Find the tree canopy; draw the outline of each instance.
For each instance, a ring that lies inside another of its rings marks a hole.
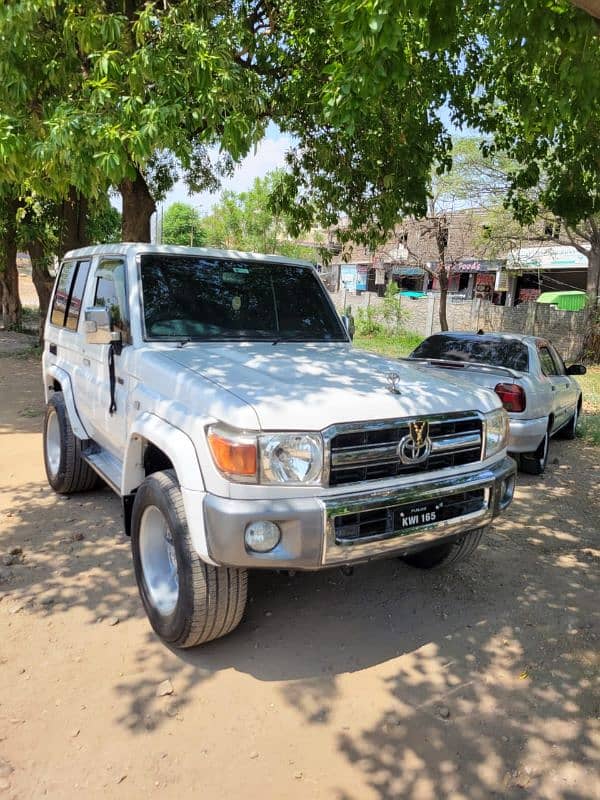
[[[188,204],[178,202],[170,205],[165,212],[162,222],[161,243],[192,246],[202,246],[206,240],[206,233],[202,225],[200,214],[194,207]]]
[[[206,244],[216,247],[263,253],[274,253],[313,260],[317,257],[314,250],[291,239],[288,235],[289,220],[288,216],[273,209],[271,198],[277,184],[284,176],[284,172],[276,170],[266,175],[264,179],[256,178],[251,189],[246,192],[237,193],[230,190],[222,193],[219,203],[213,207],[211,214],[202,221],[206,231]]]
[[[219,178],[261,138],[270,120],[295,138],[285,177],[272,187],[271,208],[298,233],[316,222],[326,227],[345,215],[347,237],[372,244],[383,240],[400,216],[426,214],[432,171],[447,172],[453,160],[448,120],[477,128],[489,137],[483,153],[505,152],[515,163],[508,182],[508,199],[519,220],[531,219],[538,209],[529,192],[545,176],[539,202],[574,225],[600,211],[600,112],[596,93],[600,82],[600,40],[596,20],[566,0],[472,0],[367,0],[358,4],[342,0],[245,0],[241,2],[191,0],[8,0],[0,6],[0,194],[10,199],[30,191],[72,205],[118,188],[123,198],[123,238],[149,239],[154,206],[179,174],[193,190],[218,187]],[[209,157],[215,144],[221,155]]]

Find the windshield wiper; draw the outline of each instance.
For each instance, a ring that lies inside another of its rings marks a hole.
[[[325,340],[314,339],[310,339],[305,336],[297,335],[292,335],[288,336],[281,336],[273,340],[273,344],[274,346],[280,343],[285,342],[317,342]]]

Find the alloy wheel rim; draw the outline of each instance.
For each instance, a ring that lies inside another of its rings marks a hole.
[[[155,506],[148,506],[143,512],[140,522],[139,544],[140,558],[144,581],[150,601],[156,610],[163,616],[169,616],[175,609],[179,595],[179,579],[176,553],[171,532],[164,514]]]
[[[56,412],[53,408],[49,414],[47,422],[45,440],[46,454],[46,458],[49,470],[53,477],[57,475],[59,469],[61,453],[61,442],[59,420]]]

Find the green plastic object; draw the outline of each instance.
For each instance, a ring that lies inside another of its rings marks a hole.
[[[556,305],[558,309],[562,310],[577,311],[584,309],[587,302],[587,296],[585,292],[581,291],[557,291],[553,292],[545,292],[539,295],[537,302],[539,303]]]

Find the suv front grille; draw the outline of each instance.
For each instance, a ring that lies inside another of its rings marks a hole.
[[[360,423],[336,426],[331,430],[330,443],[329,485],[333,486],[414,474],[474,463],[481,460],[483,431],[481,418],[475,414],[463,415],[455,417],[425,417],[416,421],[428,420],[431,443],[431,453],[425,461],[415,464],[402,464],[398,452],[398,445],[401,439],[409,433],[409,420],[403,420]]]

